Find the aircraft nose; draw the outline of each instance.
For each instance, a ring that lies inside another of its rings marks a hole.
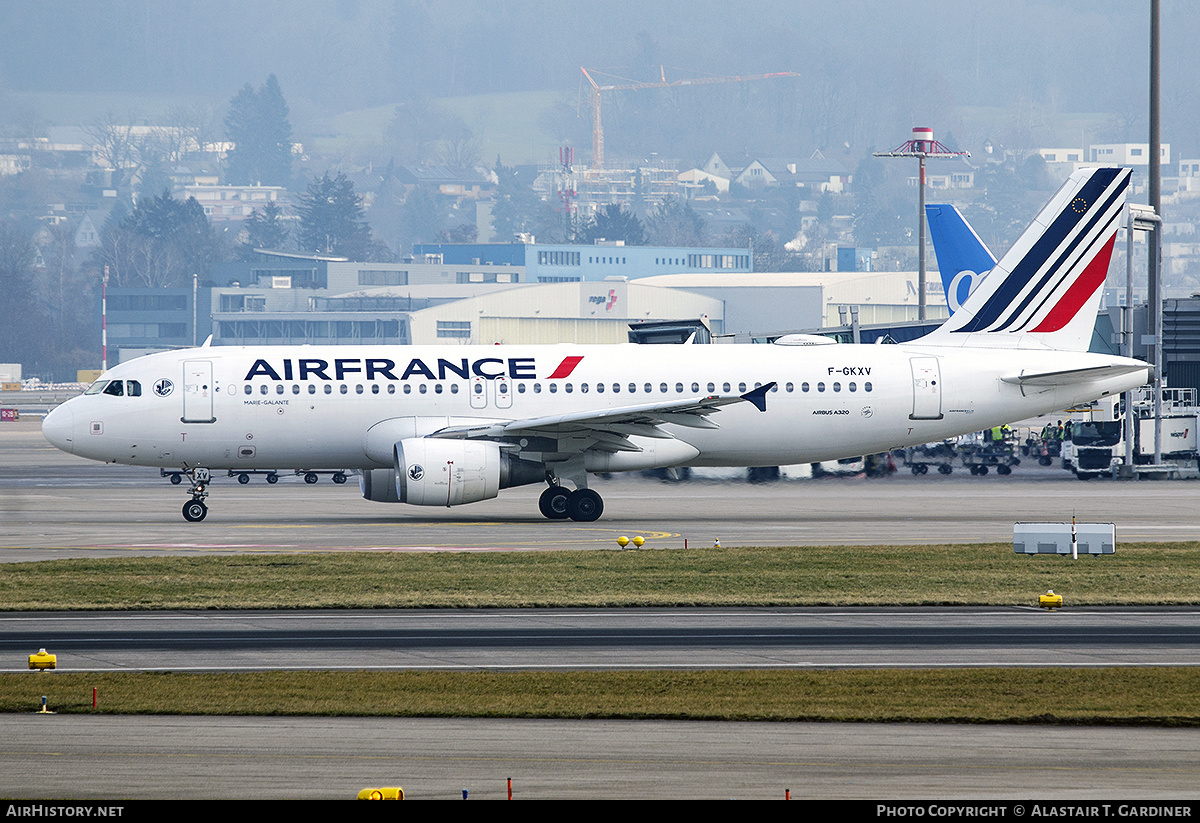
[[[74,415],[67,402],[50,411],[43,420],[42,430],[44,436],[51,444],[60,449],[72,453],[74,452]]]

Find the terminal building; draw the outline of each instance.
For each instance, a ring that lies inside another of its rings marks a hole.
[[[728,273],[747,273],[753,271],[751,251],[744,248],[626,246],[622,241],[598,241],[593,245],[519,243],[455,244],[419,244],[414,246],[414,256],[437,256],[448,265],[481,265],[521,267],[526,271],[530,282],[543,283],[597,281],[612,277],[639,278],[673,273],[713,271]]]
[[[716,332],[724,327],[721,299],[631,281],[623,275],[594,280],[532,282],[524,265],[445,261],[434,253],[400,263],[365,263],[330,257],[264,252],[253,262],[218,264],[205,287],[158,289],[110,288],[108,316],[110,363],[155,351],[196,345],[212,335],[214,345],[360,344],[373,343],[396,345],[582,342],[611,343],[627,341],[629,323],[707,318]]]

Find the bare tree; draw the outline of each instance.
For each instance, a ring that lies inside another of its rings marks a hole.
[[[139,141],[135,138],[133,126],[136,117],[131,113],[120,121],[110,109],[107,112],[84,128],[85,135],[91,140],[93,153],[105,165],[122,173],[124,169],[135,167],[139,160]]]

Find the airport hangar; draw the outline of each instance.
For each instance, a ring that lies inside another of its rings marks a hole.
[[[581,273],[569,278],[544,265],[535,276],[524,266],[487,263],[449,263],[435,253],[399,263],[369,263],[329,257],[263,252],[252,262],[217,265],[204,287],[155,289],[110,288],[107,324],[112,363],[160,350],[190,346],[213,336],[213,345],[306,344],[368,344],[617,343],[629,340],[629,323],[704,319],[713,333],[747,341],[752,333],[834,327],[850,322],[838,307],[856,306],[860,324],[900,324],[917,319],[917,300],[914,272],[762,273],[704,268],[654,275],[654,260],[672,260],[685,270],[698,250],[645,247],[554,246],[543,249],[530,243],[527,258],[559,261],[566,255],[627,261],[595,265],[589,275],[619,269],[625,272],[590,280]],[[927,296],[933,323],[947,315],[939,283]],[[724,250],[710,249],[701,262],[728,262]],[[648,266],[632,264],[646,258]]]

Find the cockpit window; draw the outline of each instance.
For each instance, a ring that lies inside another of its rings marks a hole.
[[[141,389],[140,382],[135,380],[126,381],[126,396],[137,397],[141,396]]]
[[[102,392],[110,381],[96,381],[85,391],[85,395],[93,395]]]
[[[104,394],[114,396],[124,396],[124,382],[119,380],[114,380],[109,383],[107,387],[103,391]]]

